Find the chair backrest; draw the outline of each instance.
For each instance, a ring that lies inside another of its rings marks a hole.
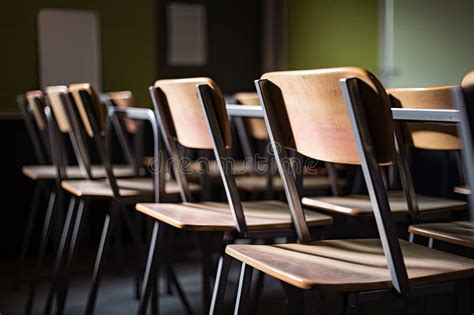
[[[266,82],[270,93],[272,103],[278,109],[275,113],[278,117],[280,129],[285,136],[281,145],[299,152],[309,157],[328,162],[347,164],[360,164],[359,156],[355,145],[353,133],[339,84],[341,78],[356,77],[367,83],[373,90],[364,89],[363,93],[370,94],[376,93],[381,97],[372,99],[367,105],[368,114],[373,117],[380,117],[384,119],[370,119],[369,127],[374,137],[374,143],[377,160],[380,164],[390,164],[396,161],[391,115],[388,98],[380,83],[372,74],[365,70],[357,68],[348,67],[344,68],[266,73],[262,77]]]
[[[474,86],[474,71],[471,71],[465,75],[463,79],[461,84],[463,88],[471,87],[472,89]]]
[[[48,86],[45,90],[48,100],[54,114],[54,116],[60,132],[65,133],[69,132],[70,128],[70,124],[66,114],[65,107],[63,103],[62,97],[69,92],[67,86]]]
[[[28,91],[26,94],[26,98],[33,117],[38,128],[38,129],[43,130],[47,128],[47,124],[44,112],[44,106],[43,93],[39,90],[32,91]]]
[[[115,91],[113,92],[109,92],[107,93],[110,99],[114,105],[120,108],[127,108],[135,106],[135,101],[133,95],[131,91]],[[126,130],[129,134],[133,134],[137,132],[137,121],[130,119],[123,119],[124,125]]]
[[[230,148],[232,144],[231,137],[231,133],[228,121],[224,98],[220,89],[210,78],[192,78],[190,79],[159,80],[155,82],[154,87],[159,90],[163,97],[163,102],[168,103],[169,115],[172,121],[172,127],[168,126],[168,130],[169,136],[176,138],[179,143],[186,147],[198,149],[213,149],[211,136],[208,131],[205,119],[196,90],[196,85],[201,84],[207,84],[213,88],[219,98],[218,114],[221,122],[226,146]]]
[[[114,92],[109,92],[107,93],[110,98],[114,103],[116,106],[121,107],[133,107],[135,102],[134,99],[133,95],[131,91],[112,91]]]
[[[473,111],[474,105],[474,71],[470,71],[472,72],[467,73],[464,77],[461,84],[464,94],[467,106],[467,108],[466,108],[471,115],[474,114],[474,113],[470,113]]]
[[[105,106],[100,102],[98,95],[90,83],[78,83],[76,84],[72,84],[69,86],[69,90],[74,100],[75,105],[82,121],[84,127],[89,137],[93,138],[94,136],[94,129],[92,125],[93,121],[97,124],[97,128],[95,131],[103,134],[105,130],[106,116],[107,115]],[[88,97],[90,101],[90,108],[85,106],[84,101],[84,97]],[[82,93],[85,96],[81,96]]]
[[[74,116],[74,120],[79,120],[82,122],[81,126],[85,130],[87,135],[94,140],[100,160],[106,172],[107,178],[111,186],[115,198],[116,197],[120,197],[120,194],[116,180],[112,170],[112,164],[109,155],[105,138],[106,132],[106,128],[107,112],[104,104],[100,102],[98,95],[90,83],[78,83],[69,85],[70,99],[73,104],[69,110],[71,116]]]
[[[43,93],[38,90],[26,92],[26,94],[17,96],[17,100],[19,108],[27,128],[28,133],[30,138],[39,164],[50,164],[52,161],[49,133],[47,119],[44,111],[45,106]]]
[[[246,118],[246,125],[248,133],[251,138],[259,140],[268,140],[268,135],[265,124],[264,120],[260,118]],[[233,95],[233,99],[240,104],[245,105],[260,105],[257,93],[255,92],[240,92]]]
[[[237,229],[242,235],[246,236],[248,232],[242,206],[234,177],[227,162],[231,160],[227,150],[232,144],[231,134],[224,96],[215,82],[208,78],[189,78],[187,79],[165,80],[158,80],[151,89],[151,95],[156,108],[157,115],[163,126],[164,133],[169,140],[169,146],[175,165],[180,162],[175,160],[180,157],[177,147],[172,145],[175,141],[187,147],[202,149],[213,149],[229,204]]]
[[[415,148],[434,150],[460,150],[461,146],[457,133],[457,126],[429,123],[408,123],[406,124],[411,138],[411,142]],[[393,96],[399,101],[399,105],[403,108],[428,109],[454,109],[454,103],[452,95],[452,90],[453,86],[439,86],[441,87],[417,88],[400,88],[388,89],[387,92]]]
[[[265,120],[278,167],[283,182],[296,230],[301,241],[309,241],[310,237],[304,215],[289,164],[284,162],[287,150],[277,147],[292,149],[311,157],[322,161],[361,165],[364,173],[380,237],[394,286],[400,292],[406,294],[409,290],[407,273],[402,254],[395,225],[392,219],[387,196],[379,165],[395,163],[398,158],[394,138],[395,131],[392,120],[390,100],[385,90],[376,78],[366,70],[355,68],[336,68],[316,70],[277,72],[264,74],[261,80],[256,80],[256,87],[265,112]]]
[[[91,164],[88,147],[83,134],[79,129],[79,120],[68,110],[68,106],[71,105],[72,100],[67,86],[48,86],[45,90],[47,102],[51,109],[53,114],[52,117],[56,126],[55,130],[62,134],[68,134],[69,140],[73,150],[77,162],[86,178],[92,178]],[[64,139],[57,134],[57,140],[64,144]]]

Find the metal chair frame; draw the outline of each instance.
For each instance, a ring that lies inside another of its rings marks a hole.
[[[353,130],[356,144],[359,154],[362,168],[372,204],[376,221],[391,277],[394,290],[385,290],[366,292],[352,292],[345,294],[345,303],[348,314],[359,314],[361,304],[390,297],[396,300],[402,311],[406,313],[410,297],[419,296],[441,292],[452,292],[456,289],[458,294],[457,304],[459,313],[469,315],[470,309],[468,301],[470,297],[469,279],[448,282],[416,287],[410,285],[399,242],[396,228],[391,217],[391,212],[383,179],[380,168],[375,157],[371,136],[367,124],[364,106],[359,92],[363,83],[360,79],[354,78],[340,79],[341,87]],[[255,82],[261,103],[264,107],[266,124],[274,151],[279,171],[283,179],[285,190],[292,214],[299,241],[303,243],[312,240],[306,223],[295,183],[291,175],[291,169],[287,163],[282,163],[282,159],[286,156],[286,151],[279,143],[284,143],[276,118],[270,108],[272,101],[267,80],[256,80]],[[457,123],[458,129],[463,146],[463,158],[467,183],[474,183],[474,169],[472,157],[472,133],[466,113],[462,90],[458,87],[453,90],[453,98],[460,114],[460,119]],[[234,314],[246,312],[241,295],[248,295],[250,283],[251,268],[243,262],[241,276],[249,282],[240,285]],[[320,315],[326,311],[319,292],[313,289],[309,291],[315,307]],[[408,178],[410,173],[404,169],[405,173],[401,176],[404,183],[403,187],[409,203],[413,203],[412,192]],[[407,121],[417,121],[417,117],[407,112],[393,118],[396,122]],[[399,127],[395,126],[396,147],[400,160],[404,159],[404,153],[400,148],[400,136]],[[418,209],[411,207],[409,212],[415,215]],[[473,210],[472,196],[469,204],[471,215]],[[406,164],[402,163],[401,167],[406,169]]]
[[[112,167],[107,144],[108,131],[102,134],[93,110],[93,106],[106,106],[101,104],[93,104],[94,101],[86,91],[80,91],[80,96],[93,131],[93,139],[101,161],[106,171],[106,178],[113,192],[110,209],[104,222],[102,233],[92,278],[92,283],[86,307],[86,314],[92,314],[94,311],[104,260],[110,245],[112,235],[118,219],[123,218],[136,244],[139,258],[143,252],[142,243],[135,230],[136,228],[124,210],[126,204],[133,204],[136,200],[125,198],[121,195]],[[53,302],[56,296],[58,306],[56,312],[63,313],[66,301],[70,270],[84,218],[84,209],[90,198],[81,198],[71,197],[65,224],[63,228],[60,246],[58,250],[54,267],[55,276],[48,293],[44,310],[44,314],[50,314]],[[90,159],[85,142],[85,137],[74,100],[71,93],[65,93],[61,98],[66,108],[66,112],[75,136],[75,148],[86,170],[90,173]],[[155,161],[158,161],[158,148],[159,144],[157,136],[158,129],[153,111],[145,109],[122,109],[109,107],[108,111],[106,126],[112,126],[112,121],[117,121],[119,117],[147,121],[151,125],[154,137],[154,149]],[[164,193],[164,182],[155,177],[154,183],[155,199],[160,192]],[[116,130],[119,137],[125,135],[118,129],[119,125],[115,125]],[[133,157],[129,151],[125,150],[125,158]],[[127,143],[120,139],[122,146]]]
[[[234,176],[229,170],[230,155],[224,143],[221,127],[216,110],[216,105],[214,100],[213,89],[209,86],[204,84],[196,86],[196,93],[198,94],[212,141],[214,153],[227,198],[236,227],[236,231],[232,233],[216,233],[222,240],[222,246],[233,242],[237,239],[267,239],[282,236],[294,238],[295,234],[293,230],[279,230],[249,231],[246,222],[241,201]],[[182,201],[192,201],[187,183],[187,178],[178,168],[181,156],[177,141],[172,135],[172,125],[165,110],[166,106],[163,92],[158,88],[152,86],[149,89],[165,145],[169,150],[173,163],[175,176],[182,190]],[[160,261],[157,254],[163,246],[163,232],[170,228],[164,223],[155,220],[153,236],[149,248],[147,267],[145,273],[142,294],[137,313],[141,315],[147,312],[150,302],[150,298],[155,298],[152,302],[152,308],[155,315],[157,311],[157,297],[153,294],[153,284],[158,272]],[[222,303],[225,292],[227,279],[231,261],[229,257],[221,253],[218,264],[214,288],[212,294],[212,300],[208,292],[210,288],[205,275],[203,279],[203,300],[204,310],[212,314],[220,314],[222,310]],[[211,273],[206,268],[207,261],[203,260],[203,275]],[[239,280],[243,284],[248,275]],[[204,231],[197,234],[206,234]]]

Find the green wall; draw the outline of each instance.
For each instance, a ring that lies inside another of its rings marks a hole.
[[[155,25],[154,16],[155,11],[154,0],[137,0],[133,1],[121,0],[20,0],[18,1],[3,1],[0,22],[0,36],[2,44],[0,51],[0,68],[3,72],[0,76],[0,111],[16,111],[17,107],[15,99],[16,95],[32,89],[38,89],[38,70],[36,16],[41,8],[63,8],[93,10],[98,11],[100,22],[102,46],[101,45],[103,91],[130,89],[134,94],[138,105],[150,104],[147,89],[156,77],[155,37],[154,33]]]
[[[292,70],[343,66],[359,66],[377,72],[378,58],[378,0],[288,0],[287,4],[288,8],[288,68]]]

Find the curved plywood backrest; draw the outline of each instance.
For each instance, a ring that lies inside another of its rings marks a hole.
[[[258,95],[256,92],[237,92],[239,93],[235,93],[232,97],[238,102],[243,105],[260,105]]]
[[[260,140],[268,140],[268,135],[265,124],[264,120],[260,118],[248,118],[246,120],[248,132],[249,136],[255,139]],[[233,97],[239,104],[246,105],[260,105],[258,96],[256,92],[240,92],[233,95]]]
[[[59,129],[61,133],[66,133],[70,130],[70,125],[66,115],[65,106],[60,96],[68,93],[68,88],[65,86],[50,86],[45,89],[48,100],[54,114],[55,119]]]
[[[114,92],[109,92],[107,93],[109,97],[116,106],[124,108],[129,107],[133,107],[134,105],[134,99],[133,95],[131,91],[112,91]]]
[[[359,68],[346,67],[340,68],[298,71],[275,72],[263,74],[262,79],[268,80],[273,109],[278,118],[284,139],[282,145],[315,159],[330,162],[348,164],[360,164],[359,156],[354,139],[353,132],[340,85],[340,80],[344,78],[357,78],[366,84],[361,85],[362,100],[367,114],[368,125],[375,151],[377,161],[381,164],[390,164],[396,162],[396,153],[394,143],[393,125],[388,96],[378,80],[369,72]]]
[[[120,108],[126,108],[135,106],[135,101],[133,95],[131,91],[115,91],[113,92],[108,92],[108,96],[114,105]],[[133,134],[137,131],[137,122],[133,119],[123,119],[125,127],[128,133]]]
[[[469,113],[472,115],[474,113],[471,113],[472,109],[473,107],[474,109],[474,71],[472,71],[465,75],[465,76],[462,81],[462,87],[464,92],[466,104]]]
[[[462,81],[462,87],[470,88],[474,88],[474,71],[471,71],[465,75]]]
[[[26,98],[34,119],[38,129],[43,130],[46,128],[47,124],[45,120],[44,113],[44,108],[43,93],[39,90],[36,90],[32,91],[28,91],[26,94]]]
[[[69,86],[69,90],[73,97],[76,107],[78,111],[84,127],[89,137],[94,137],[94,133],[88,113],[93,116],[93,119],[97,122],[97,126],[101,134],[105,131],[106,110],[102,103],[101,103],[97,94],[90,83],[79,83],[77,84],[72,84]],[[88,101],[91,103],[85,103],[83,98],[81,97],[81,93],[82,93],[88,96]],[[86,106],[90,106],[92,108],[86,108]]]
[[[387,92],[393,96],[399,101],[399,105],[404,108],[433,109],[455,109],[452,97],[452,86],[439,86],[441,87],[419,88],[402,88],[388,89]],[[456,126],[439,124],[425,123],[407,123],[408,130],[411,135],[412,143],[414,147],[422,149],[435,150],[458,150],[462,147],[457,134],[457,130]]]
[[[166,106],[173,124],[176,139],[182,145],[190,148],[203,149],[212,149],[213,147],[211,136],[208,129],[205,117],[197,92],[196,86],[203,84],[209,85],[215,92],[216,97],[215,104],[224,137],[224,141],[227,147],[231,146],[232,142],[225,101],[222,92],[214,81],[208,78],[190,78],[186,79],[175,79],[159,80],[155,82],[154,87],[160,90],[163,97],[164,104],[159,105]]]

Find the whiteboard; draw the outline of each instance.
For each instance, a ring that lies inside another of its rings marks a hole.
[[[67,85],[72,83],[91,82],[97,90],[101,90],[100,38],[99,21],[97,13],[93,11],[53,9],[44,9],[39,12],[37,21],[38,25],[39,83],[42,89],[48,86],[55,85]]]

